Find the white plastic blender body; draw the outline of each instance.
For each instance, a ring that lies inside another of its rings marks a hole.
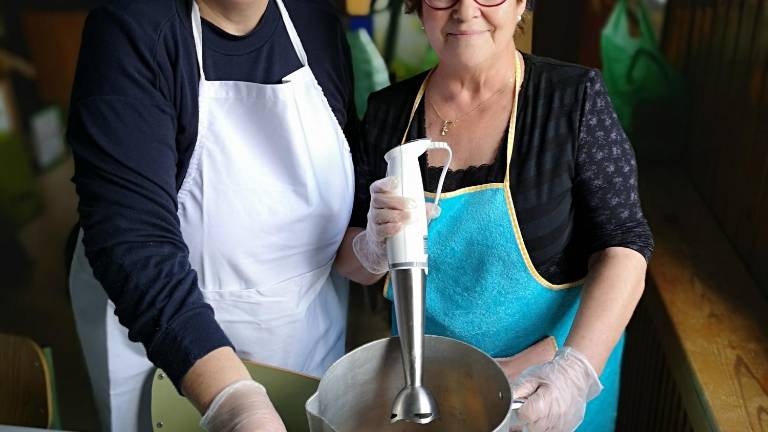
[[[434,142],[428,139],[422,139],[409,142],[395,148],[386,153],[384,157],[387,163],[387,176],[397,176],[400,181],[400,189],[397,194],[412,199],[416,206],[411,213],[411,219],[398,234],[387,240],[388,262],[391,270],[406,268],[422,268],[427,269],[427,231],[428,225],[426,217],[424,194],[419,157],[430,149],[441,149],[447,151],[449,155],[438,183],[434,205],[438,205],[443,182],[452,157],[452,153],[446,142]]]

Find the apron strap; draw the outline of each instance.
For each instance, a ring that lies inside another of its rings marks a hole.
[[[513,104],[507,137],[507,149],[504,185],[506,185],[506,189],[509,190],[510,164],[512,156],[516,131],[516,124],[520,93],[522,85],[522,68],[521,64],[523,60],[522,56],[519,52],[515,52],[515,98]]]
[[[285,26],[287,30],[294,48],[303,66],[308,66],[308,59],[300,39],[287,11],[282,0],[276,0],[279,9]]]
[[[200,76],[201,80],[205,80],[205,75],[203,69],[202,44],[202,28],[200,11],[196,0],[192,0],[192,12],[191,17],[193,33]],[[308,66],[308,61],[307,56],[299,37],[284,5],[282,0],[276,0],[279,9],[285,26],[297,55],[303,66]]]
[[[405,129],[403,137],[401,141],[401,145],[405,144],[412,122],[414,118],[420,102],[424,95],[428,81],[436,68],[430,70],[422,83],[414,101],[408,122]]]
[[[516,50],[515,55],[515,96],[513,104],[513,108],[510,117],[507,141],[506,170],[504,183],[509,185],[509,167],[511,159],[516,129],[516,123],[519,97],[522,84],[522,56]],[[420,102],[424,96],[430,77],[436,68],[432,68],[427,75],[422,83],[414,101],[408,122],[400,145],[405,144],[412,122]]]
[[[202,44],[202,28],[200,11],[196,0],[192,0],[192,8],[191,19],[194,39],[200,79],[205,82],[205,75],[203,69]]]

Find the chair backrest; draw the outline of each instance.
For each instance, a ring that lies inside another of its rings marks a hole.
[[[46,428],[50,427],[52,419],[52,397],[50,376],[42,349],[33,341],[25,337],[5,334],[0,334],[0,424]]]
[[[306,402],[315,392],[319,384],[319,379],[289,371],[246,361],[245,364],[254,380],[264,385],[267,390],[271,400],[284,422],[288,432],[309,432],[307,418],[304,406]],[[153,430],[157,432],[183,432],[204,431],[198,426],[201,416],[189,401],[178,393],[173,385],[163,371],[158,369],[154,374],[152,386],[152,397],[151,406],[153,426]]]

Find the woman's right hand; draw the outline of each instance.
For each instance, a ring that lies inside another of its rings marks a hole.
[[[409,209],[416,208],[416,203],[409,199],[397,195],[393,192],[399,187],[399,179],[395,177],[388,177],[375,181],[370,187],[371,199],[367,219],[367,228],[354,238],[352,244],[354,253],[362,266],[369,272],[377,275],[385,273],[388,269],[386,246],[386,239],[395,235],[401,230],[403,224],[407,223],[410,218]]]
[[[281,419],[270,401],[265,388],[260,384],[252,380],[241,380],[229,385],[217,395],[199,424],[209,432],[285,432],[286,429]]]

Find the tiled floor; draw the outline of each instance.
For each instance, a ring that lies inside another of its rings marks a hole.
[[[57,389],[63,428],[70,431],[96,431],[98,426],[89,383],[77,337],[65,282],[66,277],[64,252],[67,236],[76,219],[75,197],[74,188],[70,180],[73,168],[72,161],[68,160],[40,178],[40,187],[45,203],[45,212],[23,228],[14,240],[0,235],[0,276],[4,281],[0,286],[0,331],[27,336],[41,344],[53,347]],[[389,303],[381,297],[381,288],[353,286],[350,291],[350,303],[348,347],[353,348],[370,341],[389,335]]]

